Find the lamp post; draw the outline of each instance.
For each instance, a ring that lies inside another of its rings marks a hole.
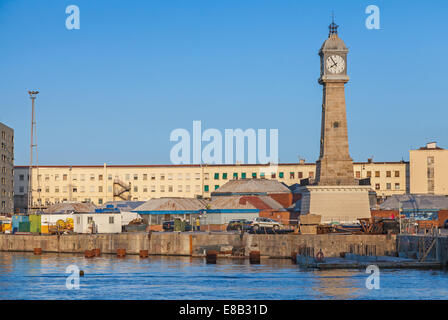
[[[36,145],[35,138],[36,131],[35,128],[36,124],[35,117],[35,100],[39,91],[28,91],[28,93],[32,102],[32,107],[31,128],[31,132],[30,155],[30,163],[29,167],[28,184],[28,208],[27,210],[29,214],[31,212],[32,204],[33,204],[32,199],[32,177],[33,155],[33,148],[38,146]],[[37,149],[36,151],[36,160],[37,158]]]

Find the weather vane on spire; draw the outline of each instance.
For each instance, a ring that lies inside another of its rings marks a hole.
[[[334,20],[335,16],[334,15],[334,11],[332,11],[332,22],[329,26],[329,37],[332,34],[337,34],[337,28],[340,27],[336,24],[335,24]]]

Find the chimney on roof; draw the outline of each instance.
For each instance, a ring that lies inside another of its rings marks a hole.
[[[426,144],[426,148],[429,149],[436,149],[437,147],[437,143],[435,142],[430,142]]]
[[[305,164],[305,159],[299,159],[299,164]]]

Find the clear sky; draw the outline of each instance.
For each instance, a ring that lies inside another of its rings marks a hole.
[[[333,9],[339,26],[339,34],[349,47],[348,71],[351,78],[346,87],[350,152],[354,161],[364,161],[373,155],[375,162],[408,160],[408,151],[434,139],[443,147],[448,147],[448,80],[447,1],[367,1],[231,0],[221,1],[199,0],[106,0],[43,1],[39,0],[0,0],[0,121],[14,128],[16,165],[28,164],[31,108],[27,90],[41,91],[36,101],[40,164],[169,164],[173,142],[168,141],[171,131],[177,128],[192,130],[192,120],[201,120],[203,128],[230,129],[279,129],[279,162],[297,162],[299,156],[312,163],[318,159],[320,132],[322,89],[317,82],[320,65],[318,51],[327,35]],[[381,11],[381,30],[367,30],[365,8],[371,4],[377,5]],[[65,8],[73,3],[80,8],[80,30],[67,30]]]

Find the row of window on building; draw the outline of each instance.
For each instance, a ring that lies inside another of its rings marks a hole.
[[[139,188],[139,186],[134,186],[131,190],[135,193],[141,192],[145,193],[150,192],[157,192],[157,189],[155,185],[150,186],[143,186]],[[193,191],[193,186],[189,185],[178,185],[176,191],[179,192],[184,192],[188,193]],[[175,192],[174,185],[160,185],[158,192]],[[104,191],[103,186],[90,186],[88,189],[90,193],[103,193]],[[71,193],[83,193],[87,192],[87,188],[84,185],[79,187],[71,187]],[[61,187],[56,186],[54,189],[54,193],[69,193],[69,186],[65,186]],[[51,193],[52,188],[48,187],[43,187],[45,188],[38,187],[37,190],[38,193],[44,192],[47,193]],[[194,192],[201,193],[201,185],[195,185]],[[204,185],[204,191],[209,193],[210,189],[210,185]],[[25,187],[20,185],[19,190],[20,194],[25,192]],[[108,192],[111,193],[113,192],[113,187],[108,185]],[[221,185],[214,185],[214,190],[218,189]]]
[[[11,158],[4,154],[2,154],[1,157],[2,162],[5,163],[10,162],[14,159],[12,158]]]
[[[1,138],[6,141],[7,137],[6,131],[3,131],[2,129]],[[14,141],[14,137],[12,134],[11,139],[12,144]]]
[[[4,177],[3,176],[0,180],[1,181],[1,185],[6,186],[7,184],[7,179]],[[12,186],[14,185],[14,181],[12,179],[10,182],[11,187]]]
[[[7,172],[7,168],[4,166],[1,167],[1,172],[2,174],[6,174]],[[14,173],[14,169],[11,169],[11,175],[15,174]]]
[[[129,181],[133,180],[136,181],[141,180],[145,181],[150,180],[156,180],[156,173],[151,174],[144,174],[140,175],[136,174],[124,174],[124,180]],[[190,173],[167,174],[161,173],[159,176],[159,180],[172,180],[176,177],[179,180],[192,180],[192,174]],[[232,175],[232,179],[261,178],[266,178],[266,174],[262,172],[259,173],[255,172],[248,174],[244,172],[239,173],[235,171]],[[103,181],[103,175],[98,175],[98,177],[94,174],[90,174],[88,177],[84,174],[79,174],[79,181],[86,181],[87,178],[89,181]],[[213,173],[213,180],[225,180],[229,179],[228,173]],[[54,181],[69,181],[69,175],[67,174],[54,174]],[[48,174],[43,175],[43,180],[41,174],[39,174],[37,180],[50,182],[50,175]],[[201,180],[201,173],[194,173],[194,180]],[[301,179],[305,177],[304,172],[297,172],[297,178]],[[289,179],[295,179],[296,175],[296,172],[289,172]],[[78,175],[74,173],[71,177],[71,181],[78,181]],[[286,178],[284,172],[279,172],[278,177],[281,179]],[[210,180],[210,173],[204,173],[204,180]],[[313,178],[315,173],[311,170],[308,174],[308,178]],[[21,174],[19,177],[19,181],[25,181],[25,175]],[[277,173],[273,172],[270,175],[271,178],[277,178]],[[111,174],[107,176],[109,181],[113,181],[113,175]],[[120,179],[117,174],[114,179]]]
[[[366,174],[367,178],[375,177],[376,178],[380,178],[381,176],[381,171],[366,171]],[[386,177],[392,177],[392,174],[394,174],[394,177],[400,177],[400,171],[396,170],[397,171],[386,171]],[[355,174],[356,178],[361,178],[361,171],[356,171]]]
[[[386,183],[386,190],[392,190],[392,183]],[[400,183],[395,183],[394,186],[394,190],[400,190]],[[376,183],[375,186],[375,190],[381,190],[381,186],[380,183]]]
[[[3,189],[2,188],[0,193],[2,197],[6,197],[6,196],[10,197],[12,194],[12,192],[8,192],[7,190]]]

